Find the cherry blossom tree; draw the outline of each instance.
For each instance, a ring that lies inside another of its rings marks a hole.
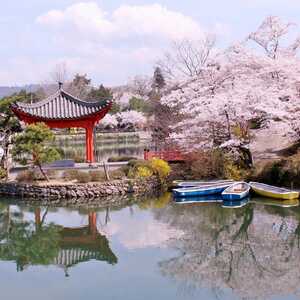
[[[118,114],[117,113],[117,118],[119,122],[119,126],[124,127],[131,127],[129,126],[138,127],[142,127],[146,124],[147,120],[143,113],[132,110],[128,110],[130,111],[125,111]]]
[[[157,62],[157,66],[162,70],[164,74],[167,78],[172,80],[176,80],[180,77],[187,78],[195,76],[200,75],[204,67],[208,65],[211,61],[214,52],[215,40],[215,35],[206,35],[203,39],[197,40],[192,40],[186,39],[172,42],[171,50],[166,52],[162,58]]]
[[[137,111],[131,110],[127,111],[125,111],[112,115],[113,114],[108,114],[103,118],[99,124],[99,125],[103,127],[112,129],[115,128],[141,128],[145,126],[147,122],[147,118],[145,117],[143,113]]]
[[[105,114],[107,115],[100,121],[100,125],[104,126],[102,127],[111,128],[116,128],[118,125],[118,121],[116,115],[109,114]]]
[[[247,132],[251,121],[260,122],[260,127],[279,131],[288,139],[297,139],[297,129],[300,125],[299,119],[300,95],[300,60],[296,53],[300,45],[298,39],[288,44],[287,40],[292,27],[291,23],[284,23],[277,17],[268,17],[256,31],[250,34],[244,42],[236,44],[227,49],[212,62],[204,67],[200,73],[188,80],[178,85],[162,98],[162,103],[177,109],[183,117],[182,121],[173,124],[171,138],[177,141],[179,145],[187,149],[200,148],[208,148],[214,146],[219,146],[231,140],[237,143],[247,144],[251,143],[251,137]]]

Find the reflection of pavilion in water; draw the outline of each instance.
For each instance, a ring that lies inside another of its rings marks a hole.
[[[88,225],[84,226],[71,228],[69,227],[62,227],[59,233],[60,237],[58,244],[59,244],[59,250],[56,256],[50,264],[56,265],[63,268],[65,271],[65,275],[68,276],[67,272],[69,268],[78,264],[92,260],[105,261],[110,264],[116,264],[118,260],[114,253],[112,251],[109,246],[109,242],[106,237],[98,232],[97,227],[97,215],[94,211],[88,214]],[[35,222],[36,226],[42,226],[41,215],[41,211],[39,208],[35,210]]]

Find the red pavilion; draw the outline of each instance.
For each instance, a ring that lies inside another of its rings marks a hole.
[[[89,102],[81,100],[64,91],[60,82],[58,91],[54,94],[43,100],[32,104],[17,102],[13,104],[11,108],[18,118],[28,124],[43,122],[51,128],[73,128],[71,127],[84,128],[86,131],[86,161],[90,163],[94,162],[94,138],[93,131],[96,123],[102,119],[110,109],[112,105],[112,100],[103,100],[95,102]]]

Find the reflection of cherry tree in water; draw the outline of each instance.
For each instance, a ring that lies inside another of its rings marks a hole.
[[[296,293],[298,289],[298,280],[300,272],[296,262],[300,260],[299,237],[300,227],[299,223],[300,209],[277,209],[251,204],[244,208],[232,210],[209,205],[199,207],[195,206],[179,206],[171,205],[159,212],[155,212],[156,218],[184,231],[185,235],[172,244],[182,253],[177,257],[160,263],[160,267],[163,274],[174,278],[184,283],[189,287],[209,286],[215,291],[230,288],[237,294],[247,298],[264,298],[274,295]],[[282,229],[280,233],[275,230],[275,226]]]
[[[286,256],[284,260],[289,261],[293,260],[297,253],[300,249],[300,209],[293,209],[293,216],[289,215],[288,211],[279,208],[273,207],[268,209],[269,211],[277,214],[281,217],[281,222],[274,222],[272,227],[273,231],[277,234],[277,236],[286,241],[288,245],[286,248]]]

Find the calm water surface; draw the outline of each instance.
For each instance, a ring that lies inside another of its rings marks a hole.
[[[114,135],[112,134],[110,138],[105,137],[97,136],[94,146],[95,150],[95,158],[96,162],[100,162],[107,159],[111,157],[128,156],[142,158],[144,153],[144,149],[149,146],[150,142],[147,140],[140,140],[137,134],[133,133],[127,136],[126,135],[120,136],[116,134]],[[84,160],[85,158],[85,141],[84,136],[58,136],[55,145],[63,151],[62,158],[67,159],[72,159],[77,158]]]
[[[221,204],[175,204],[167,194],[140,203],[118,208],[91,209],[87,208],[73,209],[59,207],[53,208],[18,205],[11,201],[2,199],[0,203],[0,279],[1,295],[3,299],[52,299],[140,299],[299,299],[300,257],[300,207],[279,207],[277,202],[258,200],[239,209],[222,208]],[[287,203],[292,206],[298,203]]]

